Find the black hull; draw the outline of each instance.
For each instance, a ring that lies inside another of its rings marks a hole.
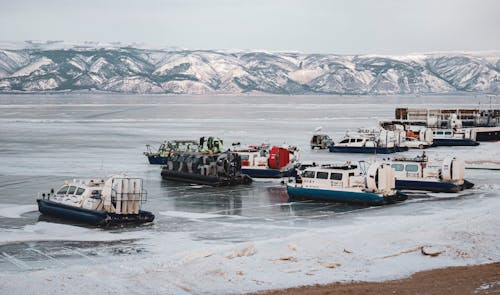
[[[160,156],[156,155],[148,155],[148,160],[150,164],[155,165],[165,165],[166,163],[167,158],[165,157]]]
[[[338,146],[333,145],[329,146],[329,152],[351,153],[356,153],[379,154],[392,154],[392,153],[408,151],[408,147],[393,147],[389,148],[385,147],[356,147]]]
[[[250,177],[244,174],[230,178],[226,177],[206,176],[198,174],[192,173],[187,173],[175,171],[168,170],[164,168],[161,173],[162,178],[166,180],[180,181],[190,183],[207,185],[216,186],[228,186],[244,184],[249,184],[253,181]]]
[[[433,142],[432,146],[434,147],[439,146],[478,146],[479,142],[473,140],[467,139],[434,139]]]
[[[92,225],[99,226],[130,224],[139,224],[151,222],[153,221],[155,217],[151,212],[145,211],[139,211],[139,214],[113,214],[100,211],[85,209],[58,203],[43,199],[37,199],[39,210],[42,214],[59,218]]]
[[[500,131],[496,130],[498,131],[478,131],[476,134],[476,141],[500,141]]]

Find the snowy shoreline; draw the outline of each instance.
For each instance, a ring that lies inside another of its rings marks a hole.
[[[402,215],[396,206],[368,209],[344,218],[340,216],[337,224],[322,228],[305,230],[285,237],[231,244],[214,241],[195,241],[184,237],[185,233],[166,233],[162,235],[151,233],[139,233],[148,252],[142,255],[124,257],[106,264],[98,262],[85,266],[73,265],[60,269],[30,270],[19,272],[1,271],[0,288],[12,294],[58,294],[70,291],[77,295],[99,290],[106,294],[115,292],[164,294],[195,293],[225,294],[257,291],[336,282],[361,281],[382,281],[406,277],[420,271],[451,266],[475,265],[500,261],[499,243],[500,222],[497,213],[500,208],[500,199],[494,196],[495,188],[491,192],[485,191],[479,198],[469,199],[465,196],[460,203],[447,208],[418,205],[414,213]],[[36,227],[32,234],[42,237],[48,232]],[[436,257],[422,255],[421,246],[429,253],[441,253]],[[102,233],[112,239],[125,237],[111,233]],[[252,231],[252,224],[234,224],[234,226],[246,226]],[[37,239],[31,235],[30,240]]]

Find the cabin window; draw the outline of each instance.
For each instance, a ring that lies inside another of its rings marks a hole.
[[[58,194],[66,194],[66,193],[68,190],[69,186],[65,186],[61,188],[57,193]]]
[[[447,135],[451,135],[453,133],[451,131],[447,131],[443,134]]]
[[[78,195],[82,195],[85,190],[86,189],[80,188],[78,188],[75,194]]]
[[[417,172],[418,170],[418,165],[411,164],[407,164],[409,165],[406,165],[405,170],[408,172]]]
[[[302,175],[303,178],[314,178],[315,172],[313,171],[305,171]]]
[[[356,139],[356,142],[362,142],[364,140],[360,139]]]
[[[342,178],[343,174],[341,173],[331,173],[330,179],[333,180],[342,180]]]
[[[392,164],[391,167],[396,171],[403,171],[404,169],[404,165],[402,164]]]
[[[249,160],[249,155],[239,155],[241,156],[241,160]]]
[[[76,189],[76,187],[75,186],[71,186],[69,189],[67,194],[74,194],[74,193]]]
[[[328,172],[317,172],[316,177],[318,179],[328,179]]]
[[[349,175],[349,177],[354,176],[354,172],[351,172],[347,175]]]
[[[348,143],[349,141],[349,139],[345,139],[340,142],[341,143]]]
[[[436,132],[437,135],[443,135],[443,132],[441,131]]]

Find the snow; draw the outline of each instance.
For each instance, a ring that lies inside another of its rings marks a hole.
[[[97,74],[101,71],[102,67],[108,64],[108,63],[105,58],[101,57],[100,57],[90,66],[89,71]]]
[[[196,94],[208,94],[213,92],[213,90],[204,84],[200,82],[185,80],[183,81],[170,81],[161,84],[163,89],[167,90],[167,91],[180,94],[181,93],[185,93],[189,91],[189,93]]]
[[[308,83],[312,80],[320,76],[325,72],[322,68],[318,67],[317,67],[313,69],[305,69],[296,71],[289,73],[290,78],[295,81],[299,83],[307,84]]]
[[[86,70],[86,66],[85,63],[74,60],[72,60],[68,63],[74,66],[79,69],[79,70],[84,71]]]
[[[463,206],[452,208],[423,207],[418,214],[397,214],[398,207],[370,210],[357,214],[353,220],[340,217],[336,223],[326,228],[312,229],[283,237],[246,243],[225,245],[217,242],[183,241],[180,248],[180,235],[166,233],[162,235],[148,236],[146,243],[155,245],[148,254],[138,257],[128,257],[127,262],[120,260],[89,265],[75,265],[66,269],[63,275],[55,269],[29,271],[28,276],[19,276],[14,273],[3,273],[0,279],[0,285],[11,292],[18,293],[36,289],[38,294],[57,294],[66,292],[60,285],[71,287],[72,293],[81,294],[99,290],[108,293],[126,290],[141,293],[161,292],[170,293],[200,293],[221,294],[249,292],[310,284],[322,284],[334,281],[349,281],[353,280],[374,281],[401,278],[421,270],[456,265],[480,264],[500,260],[498,249],[500,228],[500,218],[497,213],[500,208],[500,198],[486,197],[473,200],[464,200]],[[68,235],[79,240],[104,240],[113,238],[113,234],[94,230],[41,223],[25,228],[27,237],[18,240],[28,240],[32,236],[69,239]],[[436,257],[421,255],[422,247],[428,252],[444,252]],[[3,241],[16,239],[3,237]]]
[[[43,57],[39,59],[22,68],[18,70],[14,73],[9,76],[13,77],[28,76],[34,72],[38,70],[43,66],[52,64],[53,62],[49,59],[45,57]]]

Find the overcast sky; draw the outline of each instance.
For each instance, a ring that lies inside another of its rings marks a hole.
[[[192,49],[259,49],[283,51],[300,51],[310,53],[328,53],[351,54],[369,53],[390,54],[430,51],[500,50],[500,0],[330,0],[182,0],[73,0],[0,0],[0,39],[4,41],[46,40],[95,41],[111,42],[118,41],[129,43],[135,42],[161,46],[175,46]]]

